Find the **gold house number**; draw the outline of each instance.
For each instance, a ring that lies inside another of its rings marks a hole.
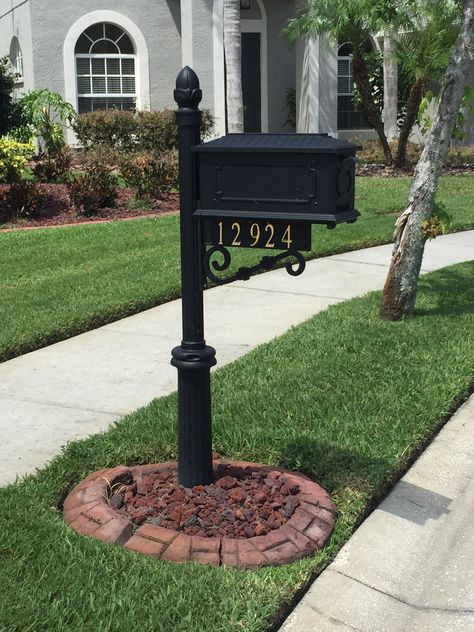
[[[237,247],[242,246],[243,242],[245,246],[271,249],[276,247],[276,228],[274,224],[270,223],[263,224],[253,223],[242,226],[239,222],[233,222],[231,226],[232,238],[230,245]],[[286,245],[287,249],[290,249],[293,243],[291,232],[291,225],[287,225],[279,242]],[[224,224],[221,220],[218,224],[219,234],[219,245],[224,245]]]

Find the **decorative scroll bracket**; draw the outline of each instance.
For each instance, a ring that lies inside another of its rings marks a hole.
[[[280,261],[287,259],[294,259],[286,262],[285,266],[288,273],[292,276],[297,276],[303,273],[306,265],[306,261],[301,253],[295,250],[289,250],[274,256],[264,256],[256,265],[249,267],[242,267],[238,269],[236,273],[228,276],[219,276],[213,271],[223,272],[229,268],[231,264],[231,254],[224,246],[214,246],[205,252],[203,262],[206,279],[208,279],[217,285],[223,285],[238,280],[249,280],[254,273],[265,270],[271,270]],[[217,255],[222,256],[222,261],[212,258]],[[207,287],[207,281],[205,283]]]

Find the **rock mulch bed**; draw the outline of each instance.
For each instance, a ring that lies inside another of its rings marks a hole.
[[[9,230],[97,223],[101,222],[148,217],[167,214],[174,214],[179,212],[179,197],[177,193],[164,194],[159,198],[153,200],[151,208],[147,210],[140,208],[128,208],[128,204],[134,196],[132,190],[128,188],[118,188],[117,193],[116,206],[103,209],[93,216],[78,214],[72,205],[69,196],[67,186],[63,184],[40,184],[41,201],[36,212],[30,216],[14,219],[8,218],[0,203],[0,218],[1,230]],[[2,191],[8,189],[8,185],[0,185],[0,201],[2,196]]]
[[[174,562],[192,561],[202,563],[250,568],[287,563],[311,554],[324,546],[332,532],[336,514],[335,507],[324,489],[303,475],[253,463],[220,460],[214,461],[214,484],[187,489],[177,483],[177,466],[175,462],[142,466],[112,468],[92,473],[69,494],[64,503],[64,519],[75,531],[111,543],[120,544],[131,550]]]

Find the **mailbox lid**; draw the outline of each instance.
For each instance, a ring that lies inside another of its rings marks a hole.
[[[192,150],[199,153],[203,152],[234,153],[244,152],[269,153],[299,153],[322,154],[334,154],[355,155],[356,151],[363,148],[359,145],[352,144],[344,140],[334,138],[325,133],[317,134],[268,134],[234,133],[219,138],[193,147]]]

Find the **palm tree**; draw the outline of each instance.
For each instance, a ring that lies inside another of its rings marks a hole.
[[[369,79],[369,73],[365,57],[365,48],[372,35],[383,30],[389,25],[393,26],[397,20],[396,4],[390,0],[307,0],[306,4],[294,18],[290,20],[284,32],[290,40],[294,42],[305,37],[324,35],[328,38],[329,42],[335,45],[340,41],[351,42],[353,59],[353,78],[360,95],[363,109],[367,118],[376,131],[384,153],[386,164],[390,165],[393,161],[391,150],[385,134],[381,110],[374,100]]]
[[[406,152],[408,140],[412,129],[417,119],[420,105],[431,81],[439,80],[448,64],[450,52],[459,31],[460,15],[459,6],[446,0],[424,0],[422,4],[408,9],[404,30],[396,39],[396,58],[412,82],[399,134],[399,139],[395,161],[395,166],[402,167],[406,162]]]
[[[241,37],[240,14],[240,0],[224,0],[224,45],[226,69],[227,112],[228,132],[243,132],[243,104],[242,89],[241,66]]]
[[[438,109],[426,143],[415,170],[408,201],[407,207],[396,222],[395,240],[390,267],[384,287],[380,316],[384,320],[399,320],[407,316],[413,316],[419,275],[426,239],[436,228],[436,220],[432,215],[442,167],[445,161],[464,92],[464,83],[470,67],[474,60],[474,0],[464,0],[464,5],[461,28],[451,52],[450,59],[442,81]]]

